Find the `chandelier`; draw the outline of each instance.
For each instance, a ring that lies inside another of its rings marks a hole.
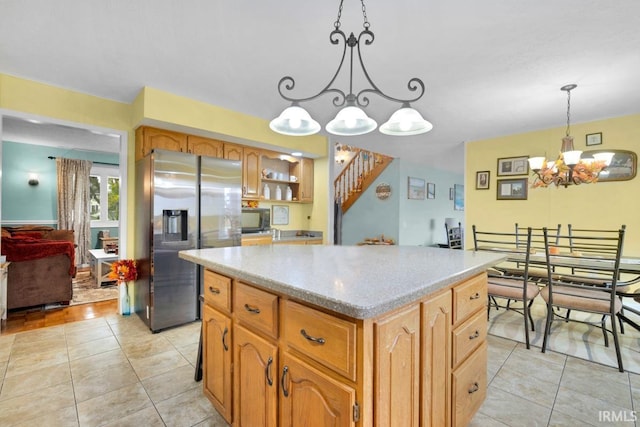
[[[557,160],[553,161],[548,160],[544,157],[533,157],[528,159],[530,167],[536,175],[532,187],[547,187],[552,184],[567,187],[571,184],[593,183],[597,182],[598,176],[610,163],[614,153],[605,152],[593,154],[592,157],[582,157],[582,151],[574,149],[573,138],[570,134],[570,92],[578,86],[575,84],[570,84],[559,88],[567,93],[567,120],[566,135],[562,139],[561,151]]]
[[[330,35],[330,42],[335,45],[343,43],[343,52],[338,68],[326,86],[316,94],[308,97],[295,98],[284,93],[294,90],[295,80],[289,76],[283,77],[278,84],[279,95],[292,104],[270,123],[270,128],[274,131],[285,135],[304,136],[317,133],[321,127],[300,104],[317,98],[326,94],[332,94],[334,107],[342,107],[334,119],[329,122],[325,127],[328,132],[335,135],[350,136],[366,134],[376,129],[377,123],[367,115],[361,107],[367,107],[369,103],[368,94],[374,94],[393,102],[401,103],[401,107],[393,113],[389,120],[380,126],[379,131],[385,134],[397,136],[422,134],[432,129],[433,125],[422,117],[420,113],[411,107],[410,103],[419,100],[425,92],[424,83],[418,78],[411,78],[407,85],[409,91],[418,93],[415,97],[408,99],[394,98],[382,92],[371,79],[364,65],[360,50],[361,42],[368,46],[374,42],[374,35],[368,22],[364,0],[361,0],[362,10],[364,20],[363,29],[357,38],[352,32],[348,38],[340,28],[343,0],[341,0],[336,21]],[[357,48],[357,58],[368,86],[355,94],[353,90],[353,78],[354,48]],[[349,47],[349,87],[347,93],[333,85],[343,66],[347,51]]]

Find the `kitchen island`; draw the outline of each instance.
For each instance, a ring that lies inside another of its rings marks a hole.
[[[482,402],[486,393],[486,269],[504,259],[500,254],[421,247],[387,246],[315,246],[274,245],[181,251],[180,257],[205,267],[203,327],[204,392],[227,421],[236,425],[303,425],[307,426],[466,425]]]

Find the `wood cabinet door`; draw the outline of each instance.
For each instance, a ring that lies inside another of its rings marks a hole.
[[[224,154],[223,148],[224,144],[223,142],[214,139],[197,136],[189,135],[187,140],[188,152],[197,155],[219,158],[223,158]]]
[[[285,427],[295,426],[316,427],[330,427],[355,426],[354,415],[354,409],[356,402],[356,394],[354,389],[347,385],[337,381],[318,370],[307,365],[295,357],[285,352],[282,358],[280,373],[280,380],[281,390],[279,402],[280,412],[280,426]]]
[[[234,425],[240,427],[262,426],[267,427],[277,427],[278,371],[277,346],[240,326],[234,327]]]
[[[243,161],[243,146],[236,145],[227,143],[225,143],[223,147],[224,159]]]
[[[261,176],[260,166],[261,162],[260,160],[262,155],[261,150],[248,147],[244,147],[243,158],[243,183],[244,191],[243,198],[259,198],[260,194]]]
[[[301,161],[301,170],[299,194],[300,200],[302,202],[313,202],[314,192],[314,163],[312,159],[302,158]]]
[[[374,417],[376,426],[413,426],[418,427],[420,423],[419,413],[420,383],[420,305],[414,305],[406,310],[382,319],[375,324],[374,329],[375,348],[374,361],[375,406]]]
[[[148,154],[154,149],[162,149],[170,151],[185,152],[187,151],[187,135],[176,132],[160,129],[148,127],[141,127],[136,130],[136,160],[139,160]]]
[[[450,423],[451,392],[450,377],[450,347],[452,316],[452,292],[448,290],[431,298],[422,304],[422,365],[423,369],[422,382],[422,396],[421,407],[422,425],[426,427],[448,427]]]
[[[230,318],[219,312],[207,304],[203,304],[203,389],[204,393],[227,422],[232,423],[232,379],[231,322]]]

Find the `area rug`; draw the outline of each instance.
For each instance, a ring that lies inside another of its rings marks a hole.
[[[604,347],[604,338],[601,329],[580,323],[574,322],[562,322],[554,321],[551,334],[548,340],[547,350],[587,360],[617,368],[617,360],[612,337],[609,333],[609,347]],[[489,334],[525,343],[524,324],[523,316],[516,311],[492,308],[490,312],[489,329]],[[629,325],[624,323],[624,333],[619,335],[624,370],[640,374],[640,332]],[[532,307],[531,312],[534,322],[535,331],[530,333],[531,351],[541,351],[546,317],[546,306],[543,300],[537,298]],[[600,316],[582,314],[582,320],[599,320]],[[628,318],[640,324],[640,317],[627,311]],[[638,305],[634,301],[625,299],[624,304],[632,306],[637,309]],[[572,317],[579,317],[580,313],[572,313]]]
[[[115,282],[109,283],[105,283],[101,286],[97,286],[96,280],[91,273],[91,271],[78,271],[75,278],[73,280],[73,298],[69,305],[77,305],[106,300],[117,299],[119,294],[117,286]]]

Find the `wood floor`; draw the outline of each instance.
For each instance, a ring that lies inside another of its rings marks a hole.
[[[8,313],[6,322],[3,326],[0,335],[6,335],[24,331],[36,329],[44,327],[58,325],[81,320],[97,318],[118,313],[118,300],[110,300],[97,302],[44,310],[39,308],[11,311]]]

